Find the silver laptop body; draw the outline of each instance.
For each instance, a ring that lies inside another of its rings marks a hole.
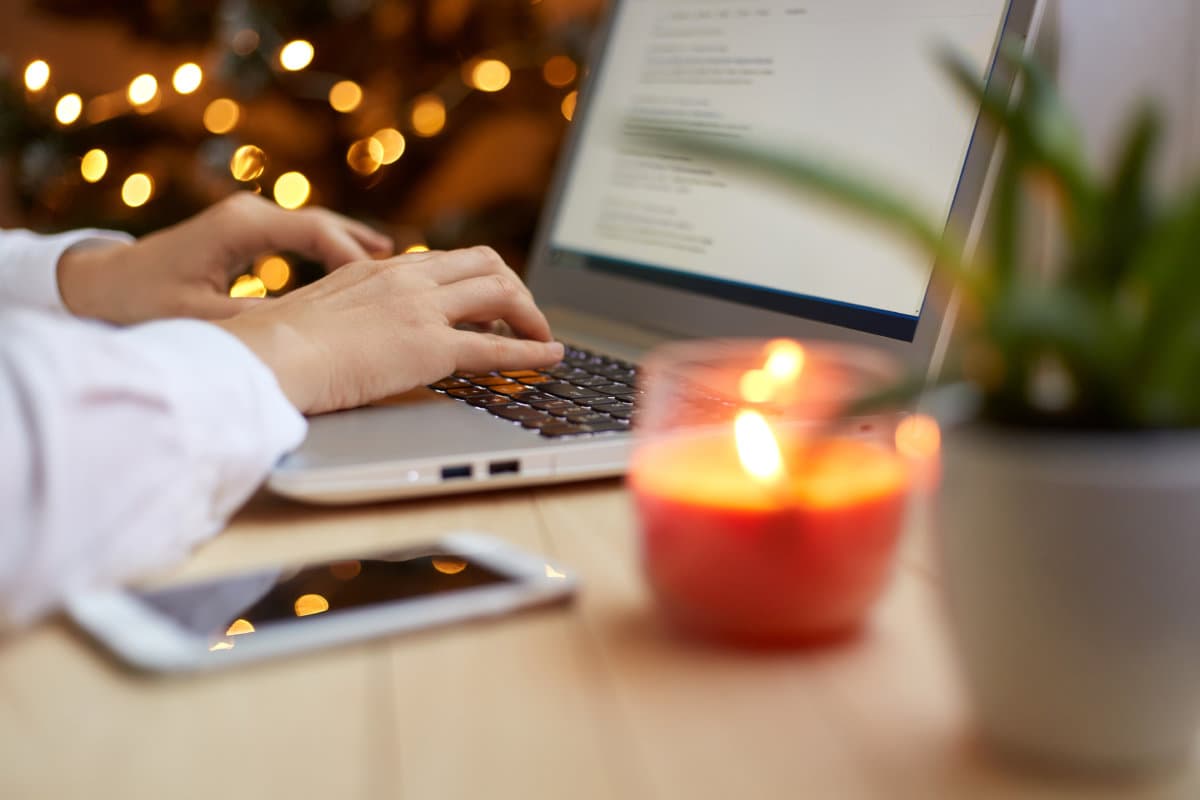
[[[944,348],[951,304],[928,291],[929,264],[903,260],[902,247],[793,193],[734,175],[685,168],[627,137],[630,121],[830,153],[904,186],[925,182],[922,199],[961,229],[977,235],[997,157],[994,139],[933,64],[933,45],[946,41],[979,62],[981,73],[1011,86],[1011,75],[995,57],[999,41],[1035,41],[1043,13],[1039,0],[760,0],[715,4],[691,0],[619,0],[612,5],[525,275],[560,341],[636,363],[655,345],[672,339],[719,336],[788,336],[865,343],[891,351],[915,368],[933,368]],[[442,393],[423,388],[381,404],[312,418],[306,441],[275,468],[267,485],[279,494],[313,503],[349,503],[615,476],[624,472],[632,443],[629,432],[610,432],[551,438]]]

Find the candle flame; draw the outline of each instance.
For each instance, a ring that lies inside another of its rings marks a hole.
[[[793,381],[800,375],[804,368],[806,355],[802,346],[794,341],[783,339],[777,339],[768,343],[766,347],[766,360],[763,368],[776,382],[781,384]]]
[[[750,410],[743,410],[738,412],[735,422],[735,434],[738,456],[745,471],[758,481],[767,482],[777,481],[783,474],[783,459],[778,443],[766,420],[760,413]]]

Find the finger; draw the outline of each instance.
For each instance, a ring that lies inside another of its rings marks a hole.
[[[563,344],[556,342],[543,342],[526,339],[512,339],[492,334],[461,331],[453,331],[456,348],[456,370],[475,373],[497,370],[523,369],[550,366],[562,360],[564,353]]]
[[[350,236],[365,250],[374,258],[378,259],[391,257],[395,251],[394,241],[391,237],[377,231],[364,224],[335,214],[344,225]]]
[[[441,253],[436,258],[424,259],[424,268],[430,276],[443,285],[485,275],[503,275],[512,277],[519,285],[522,291],[528,293],[528,289],[516,274],[491,247],[474,247]]]
[[[515,276],[489,275],[460,281],[442,287],[439,296],[440,307],[452,324],[467,323],[489,323],[495,320],[502,320],[508,323],[519,336],[548,342],[552,337],[549,324],[528,293],[522,290],[519,281]]]
[[[244,193],[225,200],[217,210],[226,216],[222,227],[231,256],[230,263],[239,264],[264,252],[285,250],[297,252],[306,257],[318,260],[331,270],[353,261],[371,259],[369,249],[386,246],[385,236],[373,234],[367,226],[352,221],[324,209],[312,208],[296,210],[286,210],[258,196]]]

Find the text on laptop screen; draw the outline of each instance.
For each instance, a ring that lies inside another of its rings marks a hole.
[[[691,132],[818,156],[901,190],[932,219],[949,215],[976,124],[977,110],[956,90],[935,63],[935,47],[948,44],[978,66],[980,76],[990,67],[1008,0],[630,0],[620,5],[590,98],[551,235],[554,258],[581,260],[586,266],[901,339],[912,339],[925,297],[933,264],[880,229],[868,227],[788,188],[674,152],[642,135],[646,130]]]

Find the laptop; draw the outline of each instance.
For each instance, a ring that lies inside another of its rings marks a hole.
[[[314,417],[305,442],[275,467],[267,485],[278,494],[315,503],[349,503],[615,476],[626,471],[639,394],[637,363],[657,344],[689,337],[784,336],[864,343],[890,351],[917,369],[935,364],[946,340],[948,309],[928,290],[932,266],[894,240],[793,191],[675,152],[637,135],[643,125],[786,147],[822,155],[911,190],[915,201],[964,230],[978,232],[997,159],[995,141],[934,62],[934,45],[947,42],[978,65],[981,77],[1013,84],[995,55],[1000,40],[1034,41],[1043,12],[1037,0],[617,0],[610,8],[525,275],[558,338],[570,345],[565,361],[549,370],[455,377],[369,407]]]

